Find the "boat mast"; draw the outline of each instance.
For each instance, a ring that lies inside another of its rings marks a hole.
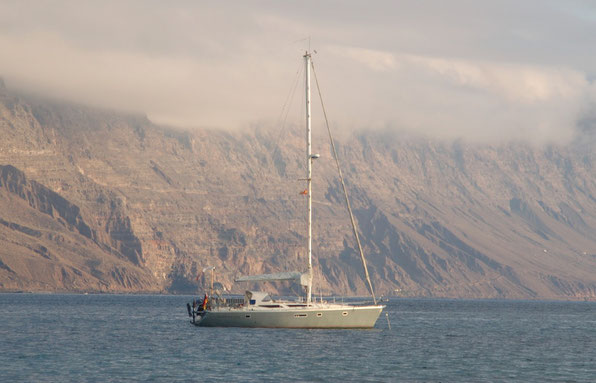
[[[310,90],[310,79],[311,55],[309,51],[306,51],[304,56],[305,62],[305,81],[306,103],[306,122],[307,172],[306,176],[307,186],[307,204],[308,226],[308,242],[307,246],[308,256],[308,279],[306,297],[306,303],[311,304],[313,270],[312,265],[312,187],[311,183],[312,171],[312,162],[313,160],[311,144],[311,113]]]

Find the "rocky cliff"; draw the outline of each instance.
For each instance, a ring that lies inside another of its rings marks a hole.
[[[245,286],[235,286],[232,281],[237,275],[303,269],[305,224],[303,188],[303,139],[300,127],[280,136],[280,129],[255,128],[244,132],[227,132],[201,129],[185,131],[155,125],[143,117],[18,96],[3,89],[0,95],[0,198],[0,290],[194,291],[209,279],[200,272],[204,266],[216,266],[218,280],[229,289],[240,292]],[[519,143],[494,146],[438,141],[392,133],[370,132],[343,136],[337,143],[374,284],[379,293],[416,296],[590,299],[596,298],[596,177],[593,123],[586,119],[577,142],[566,146],[535,147]],[[320,128],[314,140],[321,157],[315,164],[315,291],[325,294],[367,294],[327,141]],[[297,286],[281,286],[284,292],[297,292]]]
[[[0,242],[2,246],[0,253],[0,289],[11,291],[25,290],[42,291],[140,291],[153,289],[154,285],[150,274],[141,268],[137,259],[130,257],[130,239],[123,240],[113,231],[104,237],[89,226],[81,214],[80,208],[56,193],[35,181],[28,180],[22,172],[10,165],[0,165]]]

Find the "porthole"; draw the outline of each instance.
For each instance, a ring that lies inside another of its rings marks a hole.
[[[317,317],[322,317],[322,313],[317,313]]]
[[[245,315],[246,318],[250,318],[252,316],[250,315]]]
[[[347,316],[348,314],[348,312],[344,312],[346,311],[342,312],[342,316]]]

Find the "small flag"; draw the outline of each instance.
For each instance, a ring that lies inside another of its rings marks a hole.
[[[299,193],[302,195],[307,195],[308,194],[308,190],[306,189],[303,191]]]

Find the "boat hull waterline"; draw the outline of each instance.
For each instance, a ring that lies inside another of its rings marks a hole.
[[[373,328],[381,312],[385,306],[381,305],[368,306],[328,305],[291,309],[251,308],[245,309],[227,308],[223,307],[216,310],[205,311],[193,324],[203,327],[238,327],[271,328],[292,328],[319,329],[347,328],[362,329]]]

